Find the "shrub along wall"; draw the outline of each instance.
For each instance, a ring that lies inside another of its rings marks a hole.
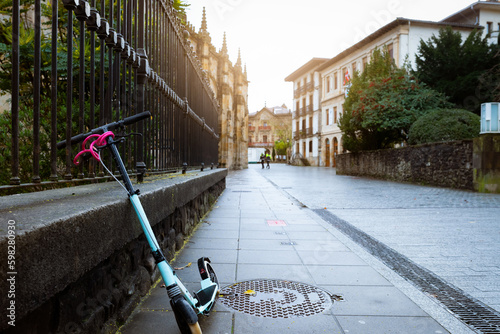
[[[406,182],[463,189],[473,190],[473,144],[472,140],[458,141],[428,144],[392,149],[342,154],[337,157],[337,175],[350,175],[365,176],[401,182]]]

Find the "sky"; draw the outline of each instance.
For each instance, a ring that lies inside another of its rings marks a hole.
[[[469,0],[358,0],[351,1],[321,0],[310,1],[297,0],[186,0],[190,5],[187,10],[188,21],[194,25],[197,32],[201,26],[203,6],[206,10],[208,29],[214,46],[220,51],[225,31],[230,59],[235,64],[240,49],[242,61],[246,65],[249,83],[249,92],[248,101],[249,113],[257,112],[265,106],[269,107],[280,106],[284,103],[291,109],[293,100],[293,83],[283,81],[287,76],[315,57],[332,58],[346,49],[398,17],[421,20],[438,21],[467,7],[475,1]]]

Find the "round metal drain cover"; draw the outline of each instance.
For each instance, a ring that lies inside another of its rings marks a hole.
[[[219,301],[224,305],[237,311],[251,315],[267,318],[281,318],[304,317],[318,314],[330,308],[333,304],[333,296],[325,290],[307,284],[283,280],[252,280],[238,283],[225,287],[221,289]]]

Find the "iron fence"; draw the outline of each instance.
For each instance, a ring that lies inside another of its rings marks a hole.
[[[76,169],[72,161],[77,148],[68,146],[64,152],[57,152],[56,142],[101,125],[147,110],[153,114],[152,120],[139,123],[130,132],[143,134],[133,136],[119,147],[128,170],[159,172],[174,170],[184,165],[195,166],[218,164],[218,104],[200,64],[190,46],[181,22],[170,0],[90,0],[65,0],[46,3],[36,0],[34,6],[34,29],[32,82],[24,82],[22,51],[26,51],[22,39],[23,29],[20,20],[20,0],[13,0],[12,25],[12,52],[7,55],[12,63],[11,123],[5,131],[10,132],[11,142],[1,146],[3,156],[9,158],[11,163],[0,179],[3,188],[11,189],[28,184],[38,185],[99,178],[104,176],[102,169],[90,160]],[[22,114],[29,108],[29,115]]]

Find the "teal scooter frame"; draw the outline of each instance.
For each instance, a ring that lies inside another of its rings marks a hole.
[[[87,133],[78,135],[71,138],[71,144],[75,144],[83,141],[82,151],[77,154],[74,160],[76,165],[80,156],[89,154],[102,163],[99,152],[107,147],[110,151],[118,169],[122,180],[121,184],[126,190],[142,227],[156,263],[164,282],[177,323],[182,334],[197,334],[202,332],[198,322],[198,314],[208,315],[215,303],[219,293],[219,284],[215,273],[208,258],[204,257],[198,259],[198,267],[201,278],[201,289],[192,295],[187,290],[168,263],[158,243],[139,198],[139,190],[135,190],[118,151],[116,144],[121,141],[114,141],[115,136],[112,131],[151,117],[151,112],[145,112],[96,128]],[[57,144],[58,149],[66,146],[66,140]]]

